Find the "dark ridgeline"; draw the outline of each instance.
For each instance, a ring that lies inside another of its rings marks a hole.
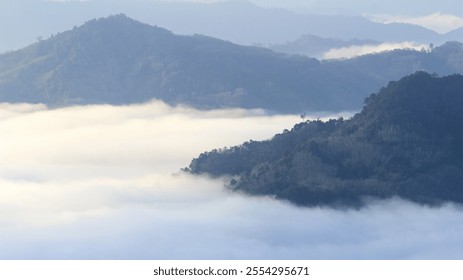
[[[311,121],[298,124],[291,130],[275,136],[269,141],[258,142],[252,141],[232,148],[211,151],[202,154],[191,162],[189,170],[193,174],[228,175],[236,176],[228,184],[232,189],[255,195],[271,195],[300,205],[311,206],[327,205],[362,207],[366,197],[380,198],[399,197],[423,204],[436,205],[446,202],[463,202],[463,76],[455,75],[440,78],[424,72],[418,72],[397,82],[391,82],[383,89],[367,98],[363,110],[349,120]]]
[[[335,111],[360,109],[364,98],[387,82],[421,70],[442,75],[463,72],[463,46],[459,43],[448,43],[429,52],[400,50],[339,61],[320,61],[306,57],[281,54],[262,48],[241,46],[206,36],[178,36],[162,28],[150,26],[133,20],[123,15],[118,15],[87,22],[83,25],[41,41],[20,50],[0,55],[0,102],[40,102],[52,106],[63,106],[77,104],[127,104],[145,102],[156,98],[171,104],[186,104],[199,108],[219,108],[224,107],[263,108],[273,112]]]

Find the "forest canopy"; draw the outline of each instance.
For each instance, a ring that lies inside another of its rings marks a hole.
[[[362,207],[367,198],[384,198],[397,197],[429,205],[437,205],[447,202],[463,203],[463,75],[441,77],[423,72],[419,72],[391,83],[366,99],[364,109],[349,120],[340,119],[327,121],[308,121],[297,124],[290,130],[274,136],[271,140],[259,142],[251,141],[235,147],[206,152],[193,160],[187,170],[192,173],[216,176],[231,175],[228,185],[232,189],[254,195],[271,195],[300,205],[311,206],[325,205]]]

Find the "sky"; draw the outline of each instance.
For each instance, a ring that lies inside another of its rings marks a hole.
[[[385,23],[396,22],[417,24],[441,33],[444,33],[463,26],[463,8],[457,0],[445,0],[441,1],[427,0],[410,0],[406,1],[398,0],[383,1],[373,0],[287,0],[247,0],[259,6],[266,7],[283,8],[297,13],[316,14],[334,14],[354,16],[365,16]],[[210,3],[219,2],[223,2],[227,0],[184,0],[190,2]],[[174,0],[170,2],[179,1]]]
[[[386,14],[400,16],[419,17],[435,13],[452,14],[456,16],[463,17],[463,8],[457,0],[443,0],[439,1],[429,0],[390,0],[388,1],[376,0],[288,0],[247,0],[247,1],[263,7],[271,7],[282,8],[301,13],[318,14],[368,15],[375,14]],[[209,3],[225,2],[229,0],[161,0],[167,2],[186,2]]]
[[[443,0],[439,1],[429,0],[390,0],[388,1],[376,0],[292,0],[249,0],[252,2],[264,6],[282,7],[296,11],[320,13],[326,13],[349,14],[353,15],[385,13],[389,14],[415,16],[421,16],[437,12],[448,13],[463,16],[463,9],[457,0]]]
[[[461,259],[463,255],[463,209],[452,204],[430,208],[395,199],[379,202],[371,202],[367,208],[347,211],[324,208],[309,208],[299,207],[267,197],[250,197],[225,190],[223,180],[191,176],[179,173],[180,169],[187,166],[192,158],[207,150],[238,144],[250,139],[259,140],[266,139],[299,121],[300,117],[291,115],[265,116],[262,111],[230,110],[199,111],[185,107],[170,107],[157,101],[146,104],[127,106],[86,106],[57,109],[48,109],[41,105],[0,105],[0,220],[0,259]]]

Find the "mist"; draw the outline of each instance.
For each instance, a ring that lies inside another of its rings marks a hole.
[[[368,16],[371,20],[387,24],[392,23],[403,23],[414,24],[422,26],[435,31],[442,34],[455,30],[459,28],[463,27],[463,18],[461,17],[450,14],[444,14],[440,12],[436,12],[431,14],[423,16],[417,17],[410,17],[387,15],[374,15]]]
[[[0,104],[0,252],[0,259],[462,259],[462,244],[463,216],[460,207],[450,204],[437,208],[430,208],[397,199],[373,202],[361,210],[338,210],[327,208],[303,208],[267,197],[251,197],[224,189],[222,180],[184,174],[180,170],[203,151],[240,144],[245,141],[267,139],[300,121],[299,116],[287,115],[268,116],[261,110],[223,110],[201,111],[182,106],[171,107],[160,102],[126,106],[82,106],[59,109],[49,109],[43,105],[21,104]]]
[[[407,49],[420,51],[422,50],[429,51],[429,45],[412,42],[402,42],[398,43],[384,43],[372,45],[355,45],[347,47],[330,49],[330,50],[323,54],[323,59],[347,59],[368,54],[372,54],[389,51],[400,49]]]

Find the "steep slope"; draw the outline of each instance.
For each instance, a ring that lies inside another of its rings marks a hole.
[[[189,171],[196,174],[208,173],[214,176],[231,175],[236,177],[229,184],[231,188],[255,195],[272,195],[302,205],[362,206],[365,197],[384,198],[397,196],[417,202],[434,205],[446,202],[463,202],[463,76],[455,75],[439,78],[423,72],[419,72],[392,83],[367,99],[364,109],[350,120],[313,121],[297,124],[291,131],[276,135],[272,140],[261,142],[249,142],[233,148],[203,153],[191,162]]]

